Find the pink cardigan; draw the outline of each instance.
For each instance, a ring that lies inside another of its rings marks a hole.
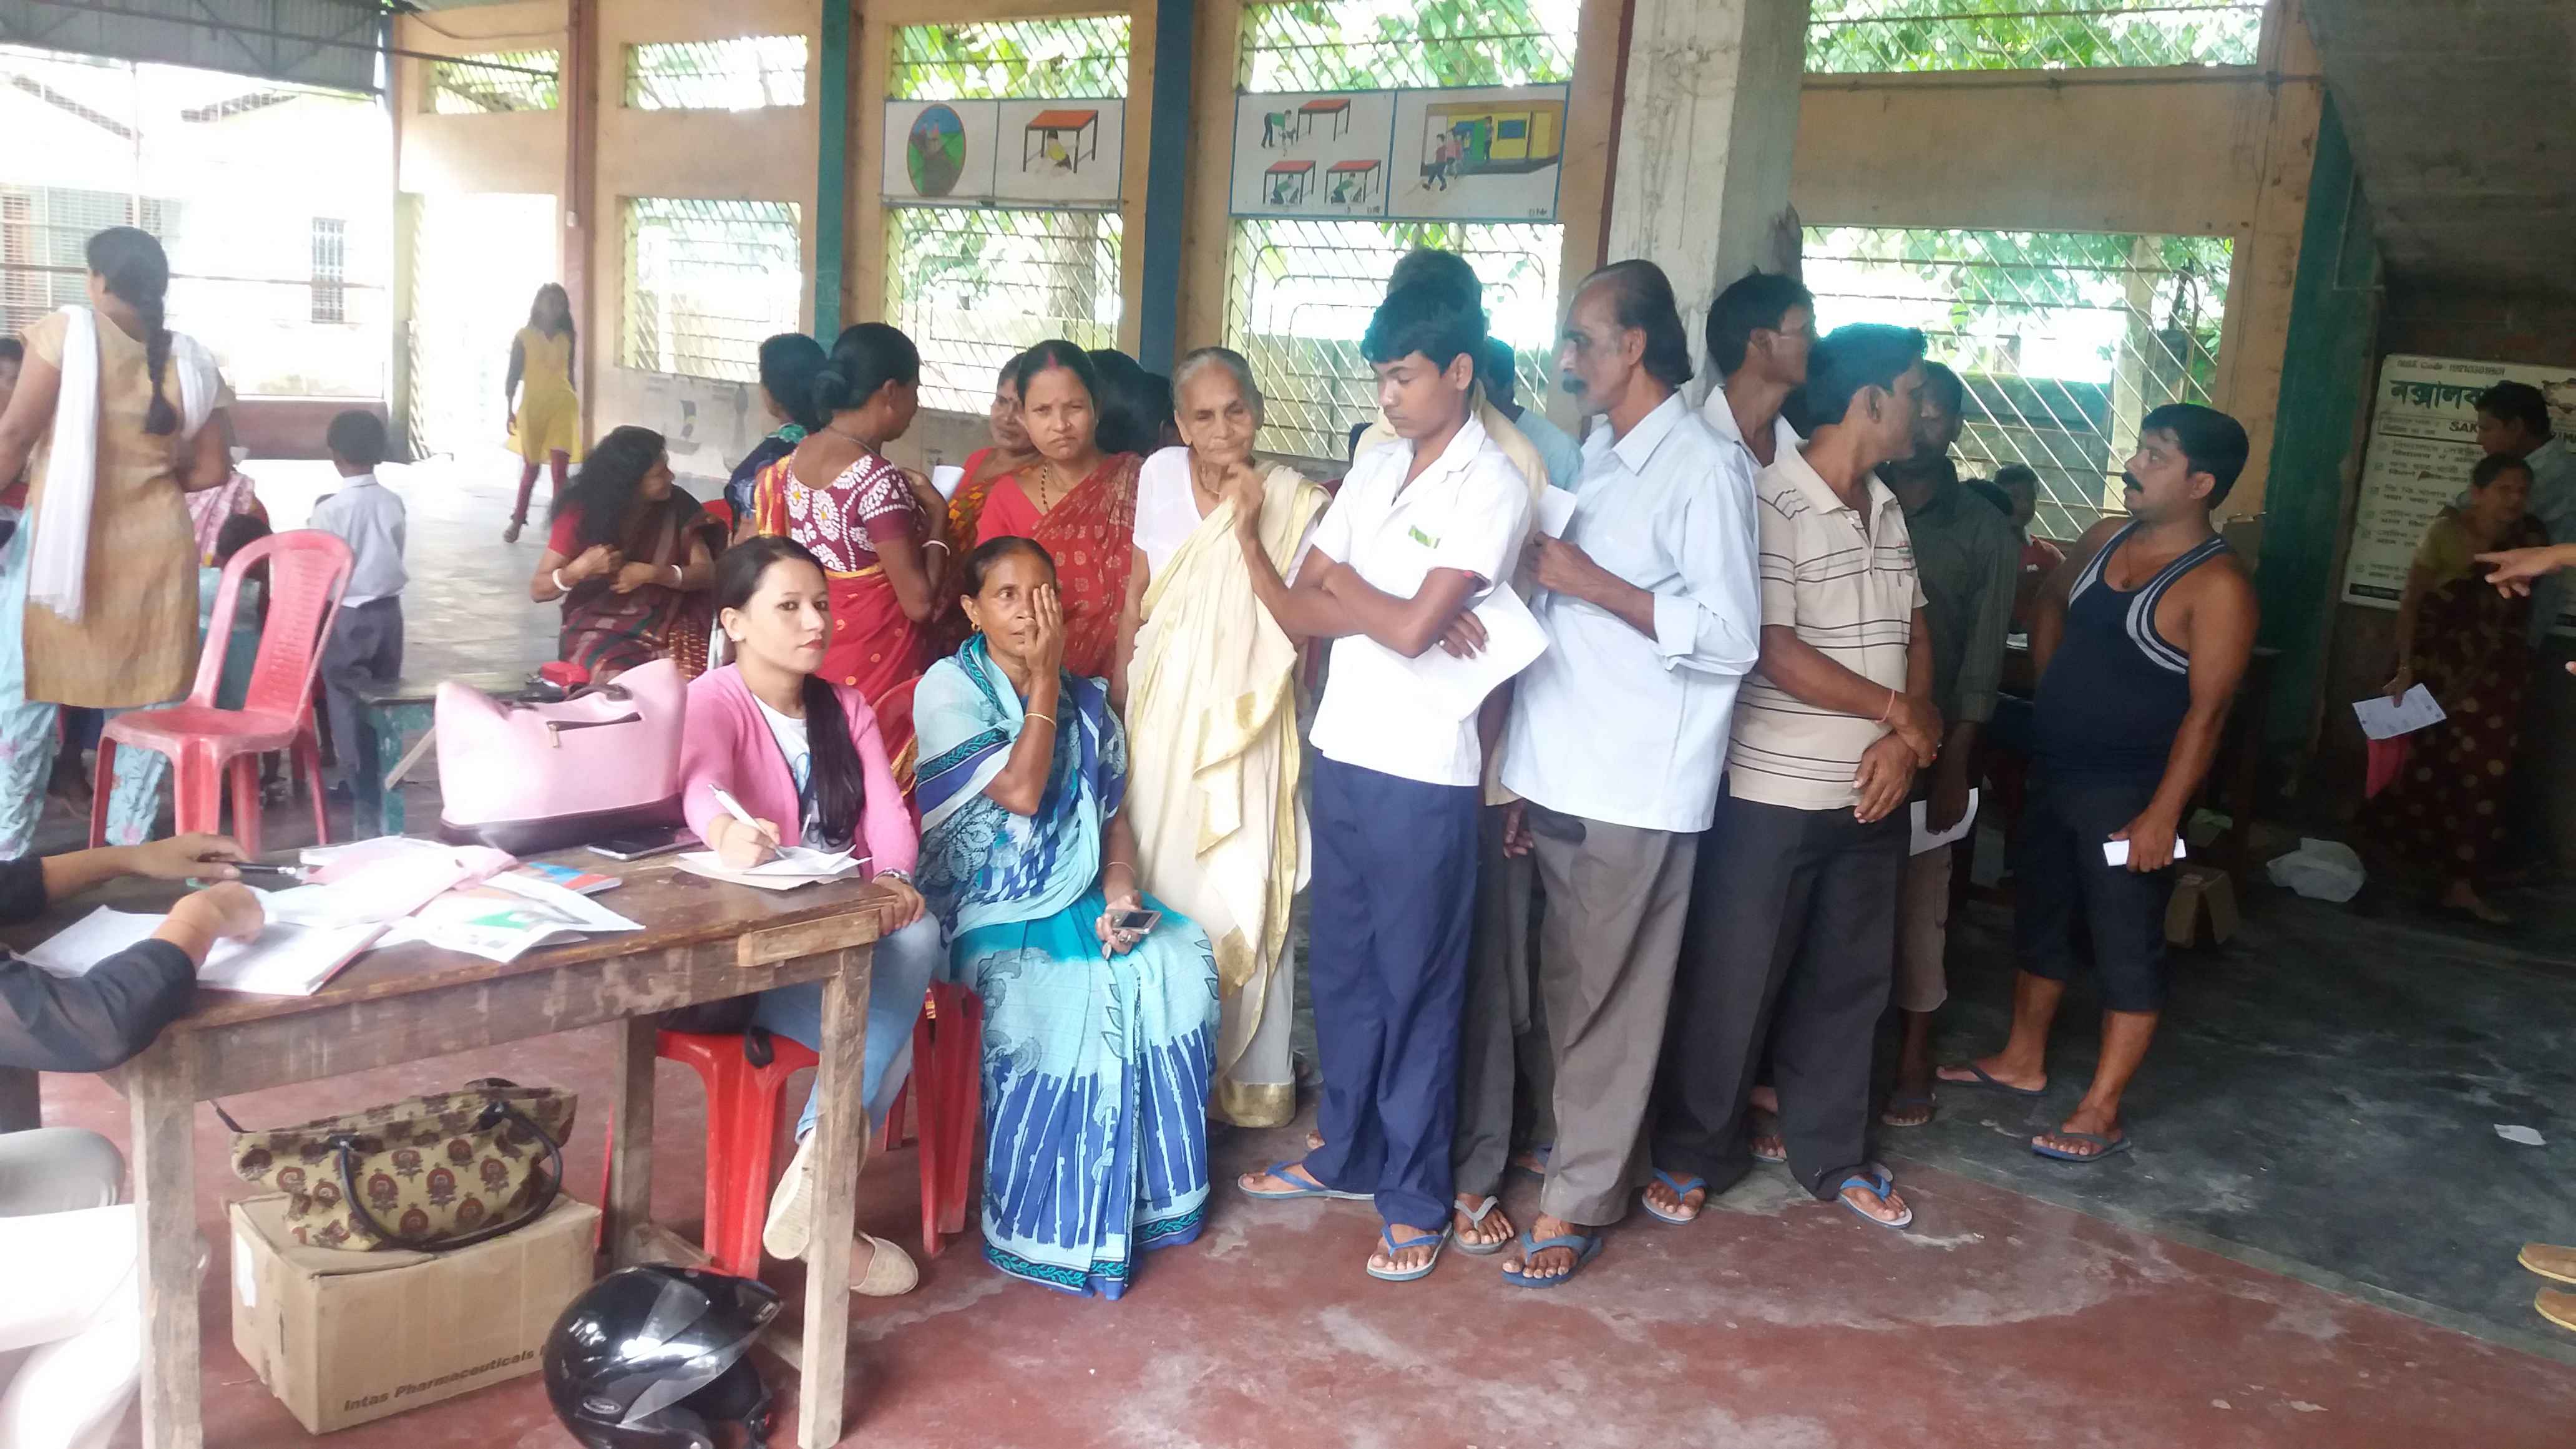
[[[733,665],[704,673],[690,684],[681,762],[685,814],[690,827],[704,839],[712,819],[724,813],[708,787],[723,787],[754,817],[780,826],[783,845],[802,844],[798,794],[787,764],[754,698]],[[875,715],[856,690],[834,686],[865,772],[865,799],[859,833],[862,852],[872,857],[871,874],[889,870],[914,871],[918,854],[918,833],[894,778]]]

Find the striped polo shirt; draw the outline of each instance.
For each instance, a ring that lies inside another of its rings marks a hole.
[[[1867,514],[1843,502],[1804,459],[1803,448],[1783,448],[1755,480],[1763,625],[1791,627],[1803,642],[1875,683],[1899,690],[1905,687],[1913,613],[1924,604],[1904,515],[1891,492],[1873,474],[1866,483]],[[1794,700],[1757,669],[1747,679],[1737,701],[1730,746],[1728,795],[1761,803],[1806,810],[1849,809],[1856,805],[1855,775],[1864,752],[1888,731],[1875,717],[1842,714]]]

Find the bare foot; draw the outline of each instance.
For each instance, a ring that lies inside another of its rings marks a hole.
[[[1325,1145],[1325,1139],[1319,1130],[1310,1130],[1306,1135],[1306,1146],[1310,1153],[1320,1151]]]
[[[1910,1091],[1901,1086],[1892,1093],[1885,1108],[1880,1113],[1880,1122],[1887,1127],[1908,1128],[1923,1126],[1932,1120],[1935,1110],[1934,1100],[1928,1085],[1922,1089]]]
[[[1568,1247],[1549,1247],[1523,1257],[1517,1253],[1506,1259],[1502,1266],[1503,1272],[1529,1278],[1548,1280],[1562,1278],[1574,1272],[1579,1265],[1578,1250]],[[1589,1236],[1599,1231],[1586,1225],[1570,1223],[1554,1217],[1542,1215],[1535,1219],[1531,1234],[1533,1241],[1565,1236]]]
[[[2116,1110],[2102,1110],[2080,1103],[2057,1132],[2041,1134],[2033,1139],[2033,1144],[2078,1160],[2089,1160],[2105,1155],[2110,1149],[2103,1142],[2117,1143],[2125,1137],[2118,1123]],[[2104,1140],[2101,1142],[2089,1141],[2069,1135],[2081,1132]]]
[[[1671,1219],[1686,1223],[1695,1220],[1704,1208],[1708,1194],[1705,1185],[1692,1188],[1688,1193],[1677,1193],[1659,1176],[1644,1189],[1645,1200],[1659,1212]],[[1681,1177],[1681,1181],[1690,1181],[1689,1177]]]
[[[1370,1268],[1379,1272],[1398,1274],[1418,1271],[1433,1261],[1443,1234],[1436,1230],[1426,1230],[1402,1224],[1391,1224],[1387,1228],[1398,1248],[1391,1256],[1382,1244],[1367,1260]]]
[[[2513,924],[2513,918],[2482,898],[2471,883],[2464,880],[2453,882],[2440,899],[2440,904],[2447,909],[2465,913],[2489,925],[2504,926]]]
[[[1935,1072],[1936,1081],[1972,1086],[1992,1086],[2032,1093],[2043,1091],[2049,1082],[2044,1068],[2035,1064],[2027,1066],[2011,1062],[2000,1053],[1966,1063],[1939,1067]]]

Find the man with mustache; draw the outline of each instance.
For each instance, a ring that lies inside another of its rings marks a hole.
[[[2046,1090],[2046,1039],[2075,962],[2070,933],[2080,921],[2089,931],[2104,1002],[2101,1048],[2091,1087],[2057,1131],[2032,1138],[2035,1154],[2085,1164],[2129,1148],[2118,1109],[2155,1031],[2165,988],[2163,925],[2181,823],[2211,763],[2255,637],[2258,605],[2249,579],[2210,523],[2248,458],[2247,436],[2236,420],[2207,407],[2177,402],[2148,412],[2123,478],[2128,518],[2104,518],[2085,533],[2040,595],[2029,635],[2036,672],[2034,768],[2017,844],[2015,933],[2019,963],[2011,1035],[2000,1053],[1940,1070],[1940,1081],[2034,1097]]]

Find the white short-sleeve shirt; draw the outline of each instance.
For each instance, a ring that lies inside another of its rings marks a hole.
[[[1315,532],[1310,548],[1351,567],[1367,584],[1398,598],[1414,597],[1433,568],[1474,573],[1489,588],[1511,582],[1531,518],[1530,486],[1472,415],[1437,460],[1408,484],[1414,445],[1403,440],[1369,449],[1357,459]],[[1420,706],[1406,676],[1409,661],[1363,634],[1334,641],[1326,686],[1310,735],[1316,750],[1338,762],[1424,783],[1472,787],[1481,779],[1481,748],[1474,715],[1457,721]]]

